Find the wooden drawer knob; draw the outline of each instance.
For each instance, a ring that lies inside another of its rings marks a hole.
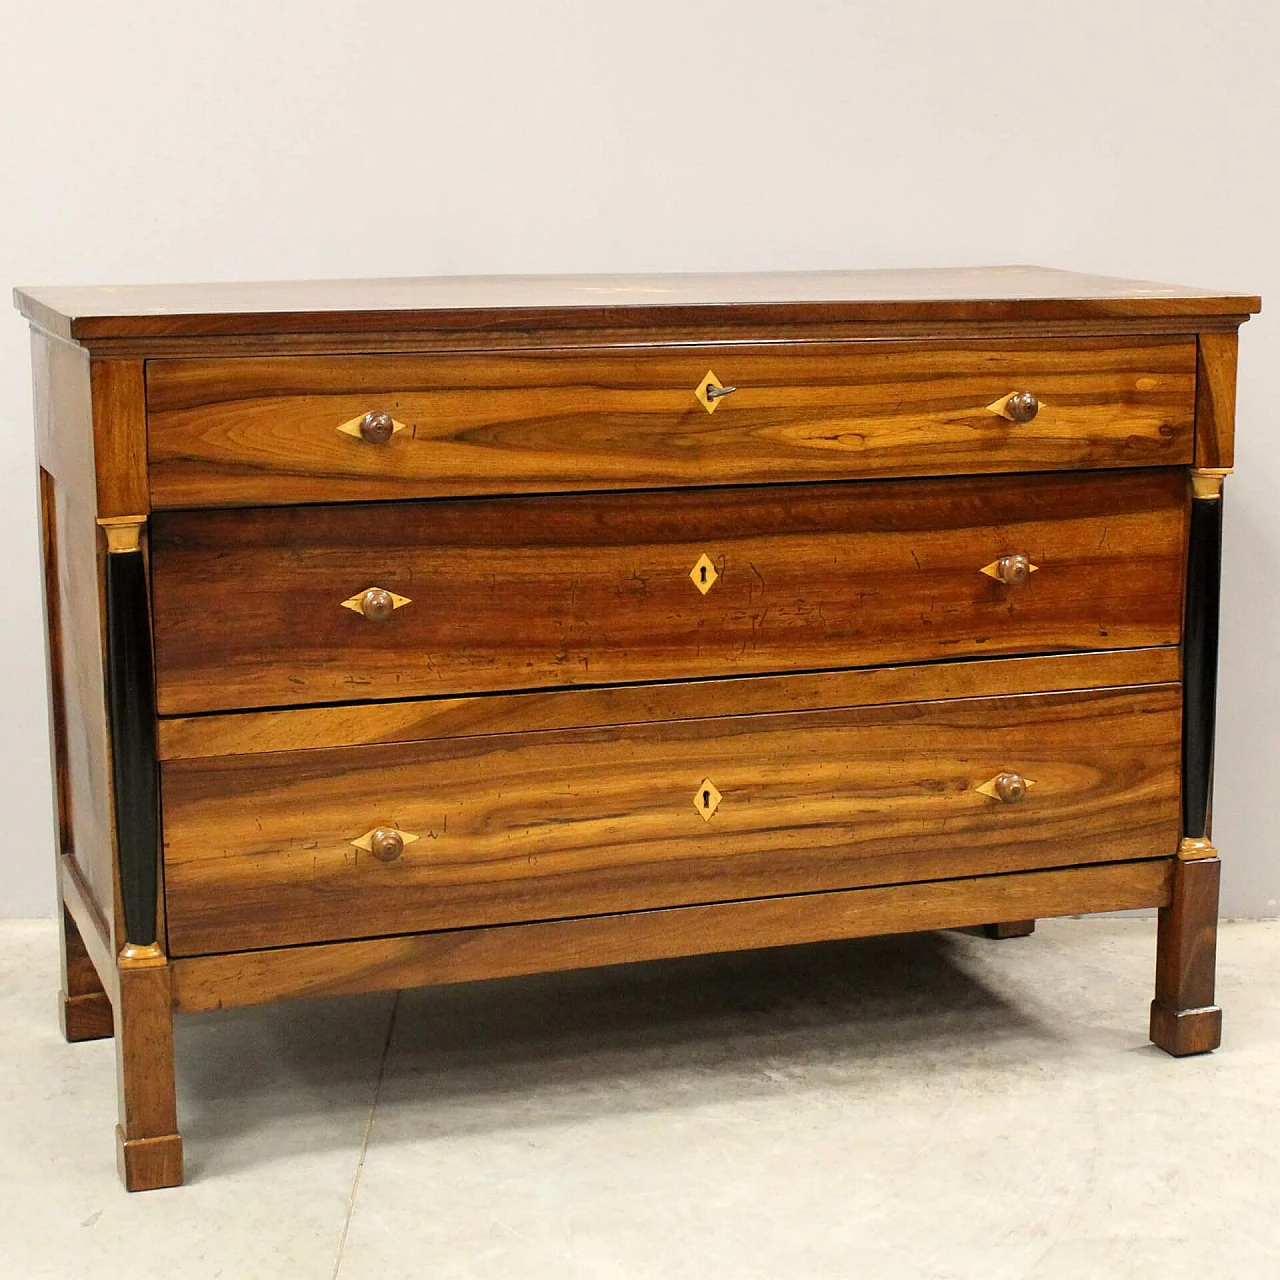
[[[370,587],[342,602],[341,606],[361,615],[369,621],[382,622],[390,618],[395,610],[412,603],[410,599],[379,587]]]
[[[390,592],[380,588],[369,588],[360,596],[361,611],[365,617],[371,621],[380,622],[390,618],[395,608],[394,600]]]
[[[370,837],[370,850],[375,858],[383,862],[391,862],[396,860],[403,852],[405,844],[402,834],[398,830],[381,828],[375,830]]]
[[[386,443],[392,436],[395,425],[390,413],[370,411],[359,421],[359,432],[361,437],[369,443],[378,444]]]
[[[1000,580],[1011,586],[1022,586],[1028,582],[1032,569],[1031,563],[1028,556],[1024,553],[1015,553],[1000,557],[996,563],[998,576]]]
[[[374,857],[383,862],[391,862],[396,860],[407,846],[416,842],[421,838],[419,835],[389,827],[378,827],[349,842],[356,849],[372,853]]]
[[[1027,391],[1020,391],[1010,396],[1006,402],[1005,409],[1006,416],[1011,420],[1017,423],[1027,423],[1035,418],[1040,408],[1040,403],[1034,393]]]
[[[1014,772],[1003,772],[994,779],[993,785],[996,796],[1005,803],[1018,803],[1024,799],[1028,790],[1028,781],[1021,775]]]

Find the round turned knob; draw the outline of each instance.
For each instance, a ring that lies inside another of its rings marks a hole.
[[[994,780],[994,788],[999,799],[1006,803],[1018,803],[1026,796],[1028,788],[1027,780],[1018,773],[1003,772]]]
[[[359,425],[359,431],[362,438],[369,443],[380,444],[386,443],[391,437],[394,431],[394,422],[390,415],[384,412],[369,411],[365,414]]]
[[[1010,396],[1006,402],[1005,409],[1007,416],[1013,421],[1019,423],[1026,423],[1035,418],[1040,406],[1038,399],[1031,391],[1021,391]]]
[[[384,589],[376,588],[370,588],[363,593],[361,600],[361,611],[366,618],[372,621],[379,622],[384,621],[390,617],[394,610],[394,602],[390,593]]]
[[[384,862],[391,862],[397,859],[402,853],[404,849],[404,840],[401,834],[393,829],[376,829],[371,836],[371,851],[378,860]]]
[[[1030,577],[1031,571],[1031,566],[1029,558],[1025,553],[1016,553],[1010,555],[1002,556],[997,562],[997,571],[1002,581],[1011,586],[1020,586],[1026,584]]]

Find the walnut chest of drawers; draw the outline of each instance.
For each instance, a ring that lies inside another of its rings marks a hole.
[[[1036,917],[1144,907],[1161,909],[1151,1039],[1176,1056],[1215,1048],[1221,1031],[1213,984],[1219,860],[1209,840],[1222,480],[1232,464],[1236,334],[1258,299],[1022,267],[971,271],[725,276],[456,279],[18,292],[33,338],[64,949],[63,1022],[69,1040],[116,1035],[120,1076],[119,1164],[130,1189],[173,1185],[183,1177],[173,1075],[172,1013],[319,994],[364,991],[867,934],[973,925],[1026,933]]]

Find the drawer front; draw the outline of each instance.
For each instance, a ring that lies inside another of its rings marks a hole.
[[[1141,340],[993,341],[974,346],[870,343],[758,345],[487,354],[158,360],[147,365],[150,485],[153,507],[218,506],[677,486],[1190,463],[1192,457],[1196,348],[1193,338]],[[995,411],[1015,392],[1032,392],[1040,406],[1029,422]],[[733,392],[711,401],[696,394],[709,373]],[[366,413],[389,415],[378,420],[365,440],[359,425]]]
[[[1161,470],[517,499],[158,514],[152,520],[151,553],[158,703],[161,714],[846,667],[976,655],[1124,648],[1177,643],[1180,627],[1183,549],[1188,500],[1184,473]],[[997,561],[1023,555],[1025,581],[1004,582]]]
[[[1161,686],[934,702],[168,762],[163,767],[165,886],[170,953],[183,955],[989,873],[1173,854],[1179,834],[1179,688]]]

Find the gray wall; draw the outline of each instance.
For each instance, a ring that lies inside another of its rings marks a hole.
[[[70,283],[490,272],[804,268],[1031,262],[1280,295],[1280,237],[1276,233],[1280,6],[1245,0],[1052,0],[700,2],[510,4],[302,0],[208,4],[10,2],[3,4],[0,283]],[[1274,916],[1280,887],[1272,833],[1280,828],[1276,583],[1280,552],[1279,461],[1268,440],[1280,330],[1261,318],[1243,330],[1239,473],[1229,484],[1217,832],[1225,859],[1225,911]],[[0,849],[0,915],[41,915],[52,910],[51,835],[26,332],[15,313],[0,322],[0,539],[8,571],[0,620],[0,761],[7,835]]]

